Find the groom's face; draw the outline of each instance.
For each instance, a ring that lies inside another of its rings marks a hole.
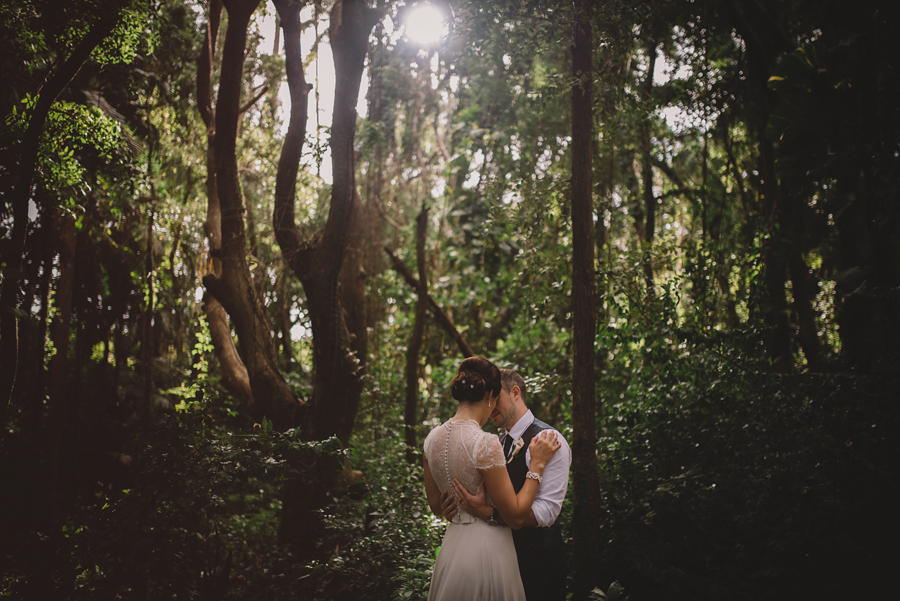
[[[496,407],[491,414],[491,418],[496,427],[508,429],[515,425],[513,421],[516,411],[514,400],[512,395],[505,390],[501,390]]]

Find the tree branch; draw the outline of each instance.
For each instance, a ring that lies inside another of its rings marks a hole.
[[[430,294],[426,294],[428,305],[439,325],[454,339],[463,355],[467,358],[475,355],[474,352],[446,314],[436,302]],[[385,252],[391,260],[393,269],[404,278],[408,285],[417,290],[419,289],[419,281],[399,257],[398,258],[390,248],[384,247]]]
[[[252,100],[248,101],[245,105],[240,108],[239,113],[241,115],[251,108],[269,89],[269,85],[265,85],[262,89]]]

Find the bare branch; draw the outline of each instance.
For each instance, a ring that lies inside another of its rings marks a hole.
[[[425,299],[427,300],[429,308],[440,325],[454,340],[465,357],[469,357],[474,356],[474,352],[446,314],[435,301],[431,295],[426,293]],[[397,255],[392,252],[390,248],[386,247],[384,249],[388,256],[391,260],[393,269],[404,278],[410,287],[419,290],[419,281],[415,276]]]
[[[248,102],[240,109],[239,113],[241,115],[251,108],[262,96],[266,94],[269,89],[269,85],[265,85],[257,95],[253,99]]]

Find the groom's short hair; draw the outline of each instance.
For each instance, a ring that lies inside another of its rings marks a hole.
[[[510,394],[512,386],[519,386],[520,391],[523,402],[526,400],[526,388],[524,380],[516,371],[507,369],[501,369],[501,380],[502,390]]]

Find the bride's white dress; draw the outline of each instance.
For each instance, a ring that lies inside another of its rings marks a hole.
[[[515,548],[510,528],[505,526],[491,526],[460,509],[447,528],[435,566],[428,601],[524,601],[525,595],[519,572]],[[483,432],[476,421],[452,419],[431,431],[424,442],[424,451],[431,473],[441,491],[451,490],[451,482],[456,477],[471,494],[477,493],[483,478],[479,471],[504,466],[506,462],[497,436]]]

